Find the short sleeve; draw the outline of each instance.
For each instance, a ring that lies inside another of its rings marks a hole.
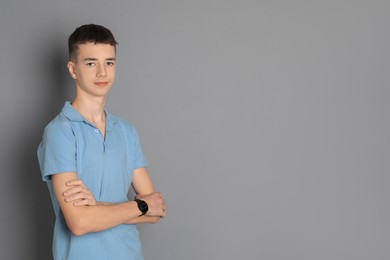
[[[137,132],[135,128],[133,128],[133,136],[134,144],[133,142],[134,148],[134,169],[145,167],[147,166],[147,162],[142,151],[142,150],[139,138]]]
[[[50,124],[45,128],[42,140],[38,148],[38,158],[42,176],[42,180],[47,181],[51,179],[51,175],[64,172],[77,172],[76,151],[76,140],[71,127],[69,124]]]

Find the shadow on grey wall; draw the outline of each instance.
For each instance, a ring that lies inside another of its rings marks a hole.
[[[22,187],[22,197],[26,199],[25,203],[30,211],[29,213],[30,223],[34,223],[31,232],[35,236],[29,238],[31,243],[29,246],[32,250],[31,260],[41,260],[52,259],[52,237],[55,217],[47,185],[42,180],[36,153],[44,128],[59,112],[69,94],[68,77],[66,67],[66,58],[64,52],[61,47],[64,44],[58,44],[56,40],[42,44],[42,52],[45,55],[35,54],[36,60],[41,65],[36,72],[38,78],[44,78],[38,86],[34,86],[39,94],[39,103],[29,112],[38,119],[33,121],[34,125],[30,126],[30,134],[23,139],[18,137],[16,144],[24,149],[18,149],[15,160],[23,162],[18,170],[21,179]],[[43,46],[47,44],[51,46]]]

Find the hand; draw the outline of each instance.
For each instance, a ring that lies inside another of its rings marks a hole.
[[[162,217],[150,216],[146,216],[147,220],[146,224],[147,223],[152,224],[155,224],[159,222]]]
[[[76,179],[66,182],[66,186],[71,187],[64,192],[63,193],[64,199],[66,202],[70,203],[72,202],[74,206],[90,206],[97,205],[97,202],[94,196],[91,191],[87,188],[81,179]]]
[[[152,193],[147,195],[143,195],[139,194],[135,197],[138,199],[141,199],[145,201],[148,205],[148,212],[144,215],[147,216],[151,216],[163,218],[167,215],[166,210],[166,203],[161,193],[157,192]]]

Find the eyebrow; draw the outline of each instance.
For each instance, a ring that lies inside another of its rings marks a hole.
[[[86,58],[82,61],[96,61],[99,59],[93,58]],[[114,61],[117,59],[113,57],[105,59],[107,61]]]

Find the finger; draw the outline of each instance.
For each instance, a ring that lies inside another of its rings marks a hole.
[[[155,194],[159,197],[161,198],[162,196],[161,192],[157,192],[153,193]]]
[[[64,199],[66,202],[75,202],[77,200],[83,199],[83,196],[79,195],[80,194],[77,194],[69,196]]]
[[[84,200],[80,200],[73,203],[74,206],[87,206],[94,205],[97,203],[93,200],[89,199],[82,199]]]
[[[89,193],[89,190],[81,186],[76,186],[74,187],[69,189],[63,192],[63,196],[68,196],[73,194],[82,192],[87,193]]]
[[[82,180],[79,179],[74,179],[70,180],[65,183],[67,186],[80,185],[80,181]]]
[[[74,179],[72,180],[71,180],[67,182],[66,183],[67,186],[75,186],[79,185],[83,187],[85,187],[85,185],[81,179]]]
[[[82,206],[86,205],[87,201],[86,203],[87,200],[78,200],[72,203],[74,204],[72,205],[77,206]]]
[[[66,202],[72,202],[76,200],[83,199],[94,199],[92,195],[90,194],[86,194],[81,192],[79,193],[73,194],[69,196],[68,195],[65,199]]]

